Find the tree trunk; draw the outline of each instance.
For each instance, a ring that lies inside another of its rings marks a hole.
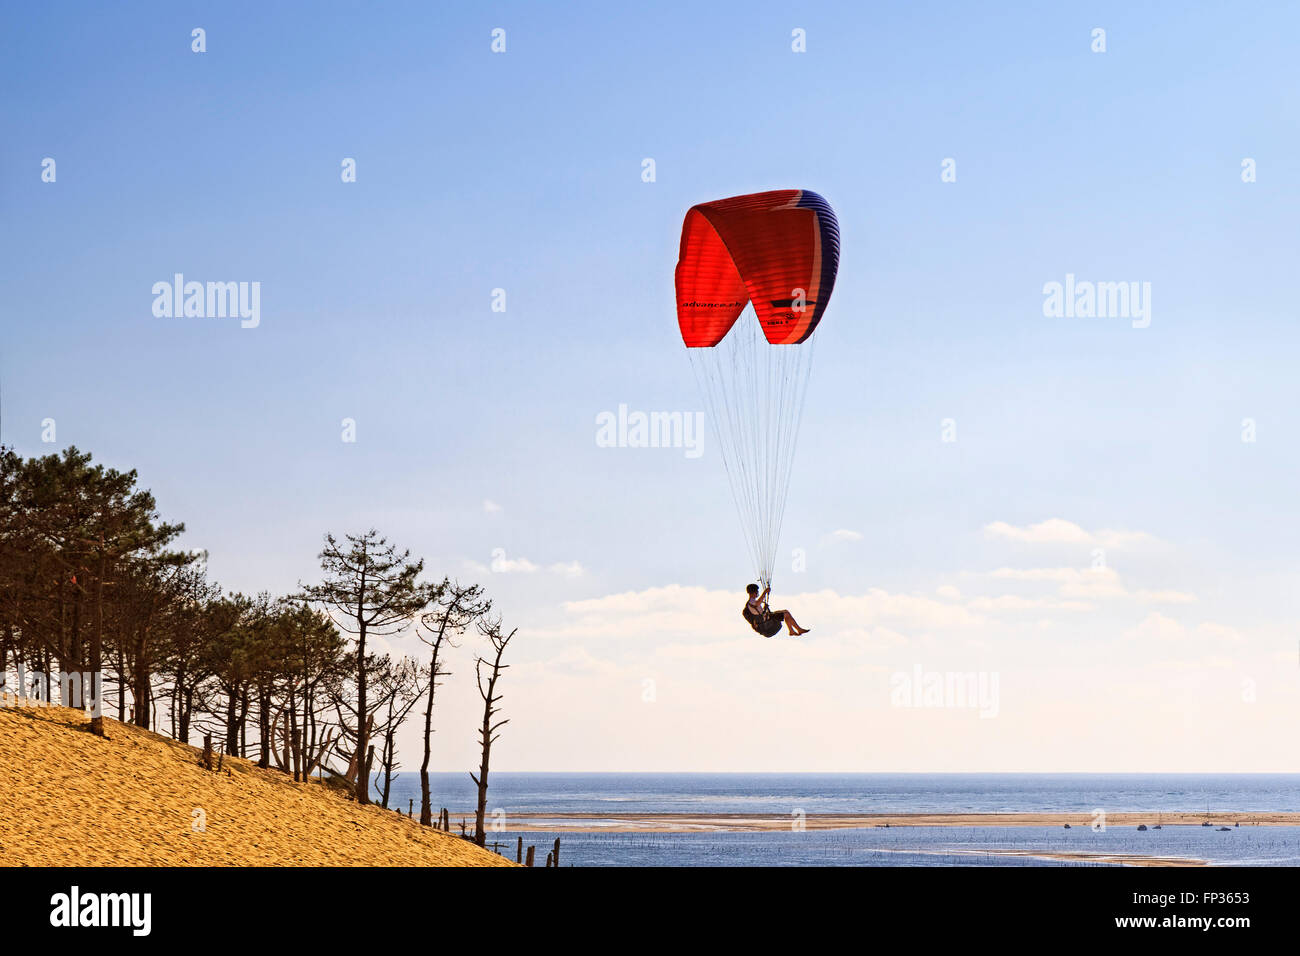
[[[365,656],[367,633],[367,623],[364,616],[367,582],[366,573],[362,571],[357,598],[358,643],[357,656],[357,671],[358,675],[357,732],[358,736],[356,750],[359,763],[359,770],[355,790],[357,802],[364,805],[369,803],[369,761],[368,757],[369,739],[367,688],[367,677],[365,665]]]
[[[236,715],[237,699],[237,693],[233,687],[227,690],[226,734],[225,753],[232,756],[237,756],[237,719]]]
[[[301,753],[301,739],[298,725],[296,709],[296,697],[291,695],[286,727],[287,745],[290,749],[292,771],[294,780],[298,781],[300,776],[299,771],[302,764]]]
[[[504,651],[515,632],[501,640],[498,632],[488,631],[496,651],[492,669],[485,691],[478,667],[487,662],[480,657],[476,666],[476,675],[479,691],[484,703],[484,708],[481,732],[481,762],[478,777],[471,773],[471,777],[478,786],[475,829],[475,841],[481,848],[486,843],[485,816],[488,788],[490,753],[497,729],[506,723],[508,719],[493,723],[493,717],[497,713],[495,688],[503,667],[501,662]]]
[[[175,676],[172,688],[171,719],[173,739],[182,740],[180,722],[183,689],[185,685],[185,671],[181,668]]]
[[[86,655],[82,637],[82,616],[84,599],[81,588],[77,587],[74,591],[73,609],[69,645],[72,671],[83,671],[86,659]]]
[[[369,789],[374,756],[374,745],[368,745],[366,754],[358,773],[357,792],[365,794],[365,801],[358,801],[370,804]]]
[[[260,768],[269,768],[270,756],[270,749],[272,745],[270,718],[270,691],[264,688],[259,688],[259,735],[261,742],[261,751],[258,762]]]
[[[392,765],[394,758],[394,730],[390,727],[385,734],[383,756],[384,780],[381,805],[383,809],[389,809],[389,802],[392,779]]]
[[[132,691],[135,702],[136,725],[145,728],[150,727],[151,705],[151,676],[147,667],[139,663],[141,658],[137,656],[137,665],[134,677],[134,685]]]
[[[420,825],[425,826],[432,826],[432,814],[429,772],[431,753],[432,714],[436,687],[438,650],[435,645],[432,655],[427,703],[424,716],[423,757],[420,769],[421,797],[421,810]]]
[[[121,724],[126,722],[127,671],[124,651],[119,642],[119,646],[117,650],[117,667],[119,678],[118,720]]]
[[[98,566],[98,572],[95,588],[95,623],[92,636],[90,654],[90,667],[92,688],[97,683],[96,678],[102,671],[103,603],[104,578],[107,571],[107,562],[101,550]],[[102,677],[98,679],[99,689],[96,693],[90,726],[91,733],[100,736],[104,736],[104,728],[102,712],[102,702],[98,699],[102,694]]]
[[[182,697],[179,718],[179,738],[182,743],[188,744],[190,723],[193,709],[193,699],[196,688],[190,687],[184,690]]]
[[[484,725],[485,736],[482,750],[479,774],[475,779],[478,789],[475,822],[475,843],[481,847],[485,845],[485,816],[488,788],[488,778],[491,743],[488,731],[489,722],[485,718]]]

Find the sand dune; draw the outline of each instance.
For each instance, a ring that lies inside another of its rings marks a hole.
[[[224,758],[230,774],[210,772],[199,765],[200,750],[139,728],[105,719],[107,740],[85,732],[86,719],[80,712],[61,708],[0,707],[0,866],[66,866],[240,866],[244,865],[513,866],[513,862],[455,836],[424,828],[393,811],[359,805],[317,783],[296,783],[278,771],[262,770],[244,759]],[[205,822],[205,832],[195,832],[198,810]]]

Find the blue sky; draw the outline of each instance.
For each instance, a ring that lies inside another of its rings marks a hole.
[[[1295,255],[1300,190],[1294,7],[1264,3],[1245,16],[1229,5],[665,4],[621,10],[595,3],[566,5],[159,5],[114,9],[78,4],[3,12],[0,178],[4,440],[33,455],[73,443],[111,464],[135,468],[227,588],[286,591],[313,575],[321,534],[376,526],[444,573],[483,577],[520,633],[517,714],[501,755],[508,769],[1147,769],[1141,748],[1175,733],[1259,738],[1258,752],[1203,765],[1196,750],[1169,753],[1164,770],[1293,769],[1284,721],[1296,718],[1297,427]],[[672,275],[682,215],[696,201],[789,186],[816,189],[836,208],[842,234],[841,272],[819,338],[782,548],[808,551],[807,572],[776,577],[777,590],[824,642],[799,648],[740,633],[727,603],[751,572],[716,455],[596,447],[600,411],[702,409],[674,322]],[[882,699],[881,681],[920,662],[928,669],[1002,673],[1003,720],[940,712],[959,748],[934,747],[935,727]],[[260,281],[262,323],[153,317],[151,286],[178,271],[191,279]],[[1066,277],[1152,283],[1152,320],[1044,318],[1043,288]],[[1070,602],[1066,577],[995,572],[1086,568],[1101,545],[1116,582],[1088,580],[1087,609],[1040,606],[1025,614],[974,602],[1008,596]],[[1022,728],[1084,724],[1099,721],[1072,762]],[[808,729],[832,717],[868,739],[884,725],[895,749],[810,739]],[[726,747],[674,734],[727,713],[739,721]],[[1251,708],[1216,693],[1244,680],[1275,681]],[[1106,748],[1109,724],[1150,728],[1129,753]],[[893,624],[871,594],[932,603]],[[357,159],[357,183],[340,182],[342,158]],[[206,29],[207,53],[190,52],[192,28]],[[357,442],[340,442],[341,419],[357,420]],[[44,418],[57,421],[57,443],[40,443]],[[40,181],[44,157],[56,159],[57,183]],[[791,52],[792,29],[807,31],[807,53]],[[507,311],[490,311],[492,289],[506,289]],[[958,181],[940,182],[940,162],[952,157]],[[496,27],[507,30],[504,55],[488,48]],[[648,718],[645,679],[663,690]],[[1090,51],[1095,27],[1106,29],[1106,53]],[[1246,157],[1257,161],[1258,182],[1241,182]],[[470,715],[451,693],[448,723]],[[958,441],[939,441],[949,417]]]

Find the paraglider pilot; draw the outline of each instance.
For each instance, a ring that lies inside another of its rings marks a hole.
[[[799,626],[788,610],[770,610],[767,605],[767,599],[770,592],[770,586],[760,593],[758,585],[752,583],[747,586],[749,598],[741,614],[755,631],[765,637],[771,637],[778,633],[783,625],[787,627],[789,636],[799,636],[810,631]]]

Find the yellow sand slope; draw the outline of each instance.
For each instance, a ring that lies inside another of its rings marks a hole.
[[[114,865],[275,866],[357,865],[362,866],[514,866],[513,862],[455,836],[423,827],[391,810],[361,806],[316,783],[295,783],[281,772],[261,769],[243,759],[225,757],[227,772],[215,773],[200,767],[200,750],[147,731],[105,719],[107,740],[86,733],[83,713],[62,708],[0,707],[0,866]]]

